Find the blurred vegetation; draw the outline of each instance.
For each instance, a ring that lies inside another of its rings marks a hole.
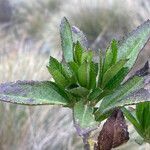
[[[13,19],[11,29],[12,27],[16,28],[16,31],[18,35],[22,34],[22,32],[25,32],[26,35],[32,38],[42,38],[46,28],[47,31],[47,25],[51,20],[51,18],[56,11],[59,11],[62,1],[58,0],[46,0],[42,1],[38,0],[33,0],[31,1],[24,1],[16,6],[13,13]]]
[[[114,2],[112,6],[110,7],[101,5],[100,1],[96,6],[91,7],[91,5],[87,5],[87,7],[79,8],[78,7],[78,11],[74,12],[72,12],[71,17],[74,23],[74,24],[78,25],[81,30],[83,30],[84,33],[86,33],[89,40],[89,42],[92,48],[96,49],[95,50],[99,48],[103,49],[106,48],[107,42],[110,42],[112,38],[120,39],[119,38],[121,34],[122,36],[129,31],[130,31],[134,24],[131,21],[132,17],[130,15],[127,11],[129,11],[125,8],[121,8],[117,6],[117,2]]]
[[[68,17],[71,21],[72,25],[75,25],[82,29],[86,34],[89,40],[90,46],[95,50],[99,48],[104,50],[112,38],[119,38],[150,17],[150,0],[139,0],[135,1],[125,0],[109,0],[105,1],[101,0],[95,0],[94,2],[91,0],[83,1],[85,0],[68,0],[64,1],[58,0],[24,0],[16,1],[0,0],[0,78],[0,82],[19,80],[51,80],[45,66],[48,62],[48,54],[61,59],[60,46],[59,29],[60,19],[64,16]],[[56,107],[46,106],[40,107],[33,107],[17,106],[10,104],[6,104],[0,103],[0,150],[46,150],[50,149],[53,150],[69,150],[82,149],[81,145],[82,143],[81,139],[75,134],[71,118],[71,113],[69,110]],[[150,55],[149,46],[147,46],[144,53],[141,54],[142,58],[139,58],[139,63],[146,61]],[[124,145],[122,149],[127,149],[132,145],[136,149],[140,146],[134,142],[134,138],[126,145]],[[146,147],[142,145],[141,149]],[[133,130],[131,126],[129,130]]]
[[[8,0],[0,0],[0,23],[4,23],[9,22],[11,21],[12,13],[12,9],[10,4]]]

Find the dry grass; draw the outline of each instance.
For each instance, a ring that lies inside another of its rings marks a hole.
[[[150,13],[150,5],[149,0],[142,1],[142,0],[133,1],[127,0],[109,0],[104,2],[103,0],[86,0],[88,1],[81,0],[79,3],[79,0],[72,0],[74,1],[69,1],[62,6],[60,11],[51,18],[50,28],[53,33],[55,36],[50,37],[50,41],[51,41],[57,49],[60,42],[59,35],[59,33],[57,29],[59,26],[60,21],[63,16],[67,16],[69,19],[72,25],[75,25],[79,27],[87,36],[91,47],[96,50],[100,48],[104,50],[109,43],[112,39],[113,38],[118,39],[123,36],[128,32],[129,32],[144,21],[148,19],[149,19]]]
[[[21,149],[24,150],[44,150],[49,149],[53,150],[60,149],[80,149],[81,145],[81,142],[76,135],[73,126],[71,116],[72,115],[70,110],[54,106],[31,107],[25,106],[18,106],[11,104],[4,104],[0,101],[0,126],[1,124],[0,133],[0,150],[17,150]],[[22,48],[18,51],[14,51],[6,54],[1,55],[0,60],[0,70],[1,74],[0,78],[0,82],[8,81],[23,80],[50,80],[50,76],[45,66],[48,62],[48,56],[40,54],[35,51],[27,51],[23,52]]]

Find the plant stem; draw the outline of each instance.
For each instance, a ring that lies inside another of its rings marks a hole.
[[[82,138],[84,146],[84,150],[90,150],[90,145],[88,141],[89,133],[87,133],[83,134],[80,129],[79,126],[78,126],[74,124],[75,127],[78,135]]]
[[[84,146],[84,150],[90,150],[90,145],[88,141],[89,134],[86,134],[82,136],[82,138]]]
[[[73,118],[74,126],[76,129],[78,135],[82,138],[84,146],[84,150],[90,150],[90,145],[88,141],[89,135],[90,132],[83,132],[79,125],[76,123],[74,117]]]

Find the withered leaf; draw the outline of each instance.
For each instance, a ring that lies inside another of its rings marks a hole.
[[[129,140],[129,137],[128,128],[125,121],[122,111],[118,109],[115,109],[112,114],[107,120],[104,124],[102,129],[99,134],[98,139],[97,145],[95,149],[98,150],[111,150],[113,148],[117,147],[121,145]]]
[[[145,76],[149,74],[149,68],[150,70],[149,61],[147,61],[143,67],[143,68],[140,69],[136,71],[135,75],[140,76]]]

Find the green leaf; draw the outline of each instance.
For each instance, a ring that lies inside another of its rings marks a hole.
[[[139,77],[133,77],[132,79],[127,82],[123,85],[119,87],[111,94],[103,98],[103,100],[99,108],[99,111],[102,113],[104,113],[115,108],[116,107],[121,107],[129,104],[129,102],[126,104],[128,98],[127,98],[130,94],[131,93],[132,93],[141,88],[142,88],[144,81],[143,83],[143,78]],[[132,101],[134,100],[130,101],[130,104],[135,102]]]
[[[103,68],[104,64],[103,66],[104,59],[101,49],[100,52],[99,56],[100,58],[99,57],[100,61],[99,59],[98,70],[98,86],[100,86],[102,82],[103,74]]]
[[[86,62],[85,62],[79,67],[78,72],[78,80],[79,84],[83,87],[86,87],[88,82],[88,66]]]
[[[143,130],[147,131],[145,130],[150,129],[150,102],[143,102],[145,103],[140,103],[136,105],[136,115],[139,122],[143,129]],[[150,134],[149,137],[150,139]]]
[[[97,122],[95,120],[93,113],[93,108],[88,105],[83,104],[82,100],[81,102],[80,100],[79,102],[75,104],[74,109],[74,115],[75,123],[82,129],[86,129],[93,128],[97,126]]]
[[[89,90],[83,87],[79,87],[71,89],[70,88],[69,92],[80,97],[85,97],[89,94]]]
[[[19,81],[15,82],[12,82],[8,83],[0,84],[0,100],[5,102],[9,102],[18,104],[31,105],[49,105],[53,104],[60,105],[68,105],[68,98],[66,94],[58,87],[54,83],[47,81],[36,82],[34,81]]]
[[[148,20],[141,25],[135,30],[133,31],[121,41],[119,42],[118,51],[118,56],[119,60],[122,59],[128,59],[130,60],[126,63],[126,67],[132,68],[132,67],[135,62],[140,51],[145,45],[148,41],[150,37],[150,20]]]
[[[88,100],[93,100],[97,98],[103,91],[101,88],[98,87],[94,89],[90,94],[88,98],[90,99]]]
[[[118,44],[116,40],[114,40],[111,42],[111,46],[109,46],[107,50],[105,56],[106,54],[104,62],[104,69],[103,67],[105,73],[112,65],[116,63],[117,59],[118,48]]]
[[[47,66],[47,68],[51,75],[54,76],[54,73],[56,70],[60,72],[61,74],[62,72],[62,64],[58,62],[58,60],[50,56],[49,62],[49,66]]]
[[[96,65],[99,65],[93,62],[91,62],[88,67],[89,67],[89,72],[88,85],[88,89],[94,89],[96,85],[96,79],[98,70],[98,66]]]
[[[71,71],[67,65],[63,65],[56,60],[55,58],[51,57],[50,58],[49,62],[49,66],[47,66],[47,68],[50,73],[53,77],[53,78],[57,84],[61,86],[62,87],[66,87],[70,82],[70,85],[73,81],[74,82],[73,76]]]
[[[58,61],[58,60],[50,56],[49,62],[49,66],[47,66],[47,68],[51,75],[53,76],[53,73],[55,70],[59,70],[57,71],[62,72],[62,66]]]
[[[75,44],[78,40],[80,44],[81,42],[82,47],[87,48],[88,48],[88,41],[86,37],[82,31],[75,26],[72,26],[72,29],[73,41]]]
[[[52,75],[53,75],[53,78],[55,81],[59,86],[64,88],[70,84],[69,80],[66,79],[62,74],[63,73],[61,73],[57,70],[55,70]]]
[[[126,68],[123,67],[110,81],[109,80],[105,87],[105,89],[112,90],[116,88],[121,85],[121,83],[127,74],[129,70],[130,69]]]
[[[74,78],[71,70],[68,66],[67,64],[63,64],[62,69],[62,71],[61,71],[64,77],[68,80],[69,80],[70,83],[73,82],[74,79],[72,78]]]
[[[62,69],[62,67],[61,63],[58,62],[58,60],[50,56],[49,63],[49,67],[51,67],[52,72],[53,70],[57,70],[61,71]]]
[[[139,134],[140,132],[140,136],[141,135],[143,131],[140,126],[140,125],[135,116],[133,116],[133,115],[129,110],[124,107],[121,109],[126,117],[133,125],[138,132]]]
[[[139,133],[144,139],[146,142],[150,143],[150,101],[148,102],[140,103],[136,105],[136,116],[141,128],[143,132],[141,133]]]
[[[69,62],[68,64],[70,69],[72,70],[73,74],[77,77],[79,67],[77,63],[73,62]]]
[[[136,105],[136,116],[139,123],[140,127],[141,128],[143,132],[141,133],[139,133],[143,138],[145,142],[146,142],[150,143],[150,100],[149,102],[139,103]]]
[[[150,91],[144,88],[143,89],[143,84],[142,82],[140,86],[142,87],[138,87],[141,89],[135,90],[135,92],[132,92],[127,96],[123,98],[114,105],[111,107],[120,107],[124,106],[133,105],[144,102],[150,102]]]
[[[126,116],[129,121],[133,124],[136,130],[144,140],[146,142],[150,143],[150,102],[141,102],[143,103],[138,103],[136,106],[135,112],[135,116],[133,116],[129,110],[125,108],[122,108],[123,112]]]
[[[113,65],[104,73],[102,83],[102,87],[106,87],[105,86],[118,72],[122,69],[124,65],[127,61],[128,60],[121,60],[119,61],[115,64]]]
[[[75,45],[74,50],[75,48],[74,53],[74,58],[75,62],[79,64],[80,66],[81,64],[82,57],[83,49],[80,43],[77,41],[77,43]]]
[[[61,22],[60,28],[61,42],[63,52],[66,63],[67,62],[73,61],[73,41],[71,28],[69,23],[67,19],[64,17]]]
[[[91,51],[87,51],[82,53],[82,58],[81,63],[84,63],[86,61],[87,62],[91,62],[93,58],[93,52]]]
[[[117,61],[118,47],[118,42],[115,40],[113,40],[111,44],[112,53],[113,55],[111,63],[111,65],[115,64]]]

